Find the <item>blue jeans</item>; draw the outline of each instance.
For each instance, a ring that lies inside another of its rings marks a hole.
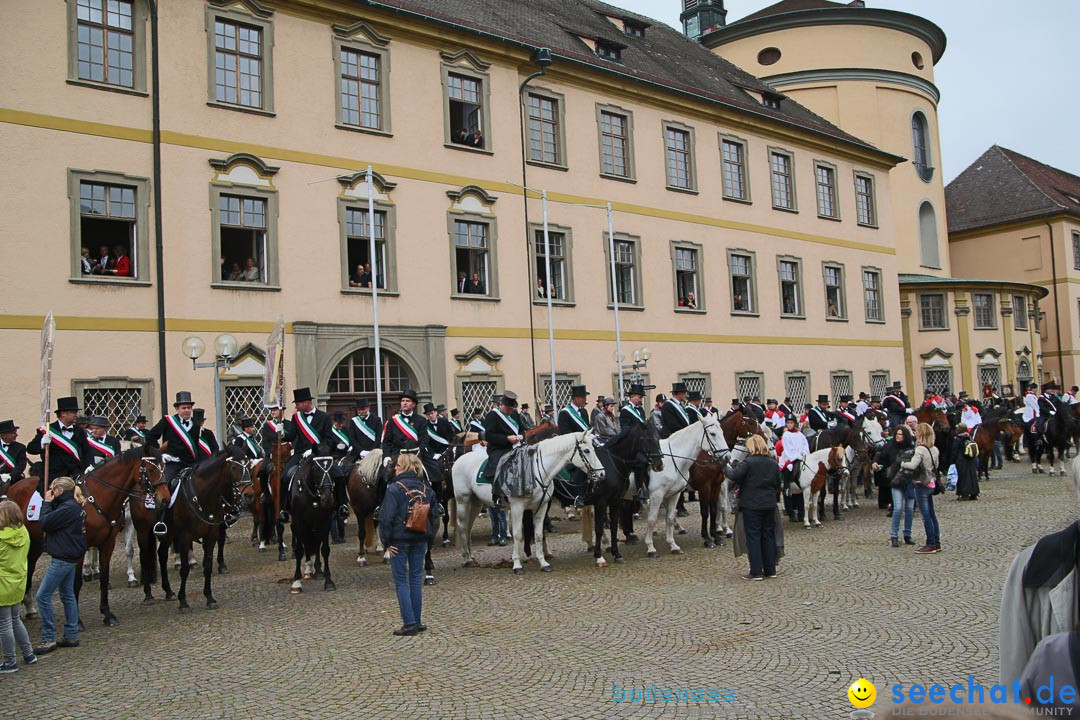
[[[913,488],[910,484],[906,489],[892,488],[893,508],[890,538],[898,538],[901,511],[904,517],[904,538],[910,538],[912,531],[915,497]]]
[[[17,603],[13,605],[0,607],[0,645],[3,651],[3,662],[13,664],[16,660],[16,645],[20,649],[24,658],[34,655],[33,649],[26,629],[21,619],[20,610],[21,604]]]
[[[1002,442],[999,440],[995,440],[992,456],[992,467],[1001,469],[1003,466],[1003,457]]]
[[[58,589],[64,609],[65,620],[64,638],[78,639],[78,608],[74,590],[76,564],[56,558],[52,558],[36,594],[36,602],[41,620],[42,643],[55,642],[55,625],[52,596]]]
[[[424,569],[424,559],[427,548],[427,542],[399,542],[394,544],[398,551],[390,560],[392,575],[403,625],[417,625],[421,623],[422,602],[422,581]]]
[[[489,517],[491,521],[492,529],[492,541],[507,540],[507,520],[505,511],[492,508],[489,511]]]
[[[776,512],[774,508],[762,510],[742,507],[741,511],[746,539],[746,548],[750,566],[750,575],[756,577],[764,575],[774,575],[776,571],[776,560],[777,552],[775,518]]]
[[[940,546],[940,529],[933,502],[934,490],[921,485],[916,485],[915,491],[920,513],[922,517],[927,538],[926,545],[931,546]]]

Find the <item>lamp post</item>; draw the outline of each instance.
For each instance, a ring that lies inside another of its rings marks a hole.
[[[643,379],[640,369],[647,368],[647,364],[651,356],[651,350],[647,347],[633,350],[631,356],[632,362],[629,364],[623,364],[625,357],[617,349],[613,355],[619,370],[620,402],[625,401],[625,385],[623,381],[623,372],[627,370],[631,371],[630,380],[631,384],[641,384]]]
[[[216,428],[223,444],[226,440],[220,401],[221,392],[220,385],[220,369],[228,370],[236,353],[238,344],[236,339],[232,334],[224,333],[215,337],[214,350],[216,357],[215,361],[200,363],[195,361],[205,352],[205,344],[199,337],[191,336],[183,340],[182,349],[185,356],[191,359],[193,369],[214,368],[214,396]]]

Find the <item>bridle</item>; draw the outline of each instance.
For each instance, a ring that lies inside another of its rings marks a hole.
[[[139,481],[145,489],[141,492],[116,485],[103,479],[97,475],[98,468],[76,479],[76,484],[84,490],[86,503],[90,504],[103,519],[109,523],[110,527],[114,527],[118,521],[111,518],[97,502],[94,496],[89,490],[86,480],[92,479],[96,482],[109,488],[116,492],[129,498],[145,499],[154,496],[156,488],[166,484],[163,467],[158,461],[149,457],[140,457],[139,462]],[[154,468],[157,472],[157,481],[151,481],[147,466]]]
[[[323,490],[333,490],[334,484],[330,472],[335,462],[334,458],[330,456],[310,457],[310,466],[317,469],[321,474],[321,476],[317,483],[300,483],[301,490],[312,499],[312,506],[317,507],[319,503],[319,496]],[[314,475],[314,473],[310,473],[309,477]]]

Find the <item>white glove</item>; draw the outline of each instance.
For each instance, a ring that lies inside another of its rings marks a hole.
[[[370,451],[361,451],[359,455],[360,458],[366,458],[370,453]]]
[[[308,449],[302,454],[302,458],[307,458],[312,455],[312,449]]]
[[[442,453],[438,453],[440,454],[435,454],[431,457],[435,460],[441,459]]]
[[[43,446],[51,444],[52,440],[50,434],[46,432],[42,437],[40,443]]]
[[[393,458],[389,457],[388,457],[383,460],[383,467],[385,468],[390,467],[393,461]]]
[[[913,414],[914,412],[914,410],[910,408],[907,408],[906,411],[907,414]]]
[[[10,483],[11,479],[11,475],[7,473],[2,473],[4,474],[0,474],[0,481],[4,482],[5,483]]]
[[[346,445],[340,443],[335,447],[339,450],[344,450],[346,449]]]
[[[94,467],[93,465],[89,465],[85,468],[84,473],[91,473]]]

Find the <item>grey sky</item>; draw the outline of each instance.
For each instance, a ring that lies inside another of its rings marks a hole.
[[[1077,139],[1077,124],[1080,119],[1080,93],[1076,93],[1076,71],[1080,66],[1080,42],[1076,39],[1080,23],[1080,3],[1076,0],[1037,0],[1023,3],[1003,0],[867,0],[867,6],[910,12],[935,22],[948,35],[947,50],[935,69],[935,82],[943,95],[939,106],[944,178],[949,182],[994,143],[1073,173],[1080,174],[1080,143]],[[607,0],[611,3],[678,27],[682,0]],[[770,5],[777,0],[725,0],[729,23]]]

